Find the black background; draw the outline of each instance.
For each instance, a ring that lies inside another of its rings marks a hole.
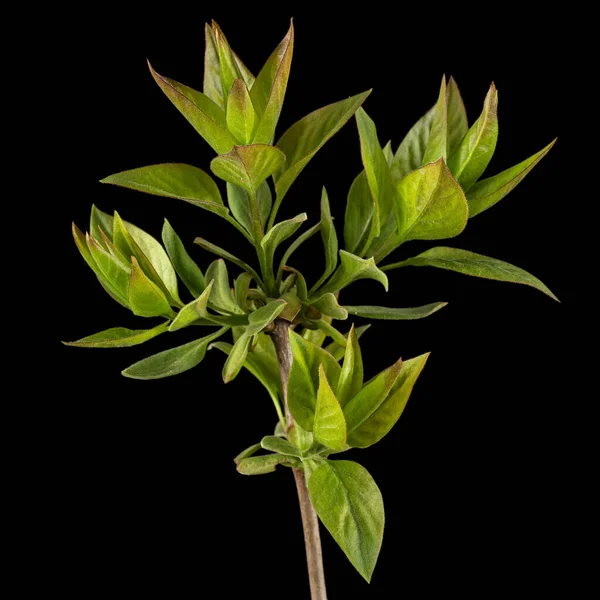
[[[424,321],[375,323],[362,339],[367,377],[399,358],[433,352],[399,425],[376,447],[346,455],[366,466],[382,489],[386,508],[386,529],[381,556],[369,588],[323,530],[329,598],[420,598],[442,590],[485,598],[491,591],[547,592],[567,583],[568,544],[573,516],[562,500],[576,477],[569,459],[574,436],[572,421],[564,411],[575,299],[570,284],[577,276],[564,257],[575,245],[575,232],[565,232],[563,176],[567,160],[562,136],[564,48],[557,36],[560,17],[546,12],[543,22],[505,19],[504,15],[468,16],[426,5],[391,16],[369,7],[328,16],[319,8],[284,8],[266,15],[257,8],[242,14],[233,9],[191,10],[176,3],[135,13],[96,6],[73,27],[62,25],[53,41],[62,69],[52,73],[59,92],[70,91],[55,120],[57,138],[69,146],[68,165],[61,156],[52,156],[66,171],[56,211],[60,258],[57,330],[47,363],[52,369],[54,399],[39,415],[52,426],[40,469],[47,500],[41,512],[42,548],[47,548],[53,585],[78,597],[115,594],[164,597],[308,598],[302,537],[293,480],[288,470],[253,478],[237,475],[231,458],[272,430],[277,418],[262,387],[245,371],[225,387],[219,379],[224,355],[211,351],[199,368],[171,379],[144,383],[123,378],[119,371],[145,356],[192,339],[187,330],[126,350],[82,350],[59,344],[114,326],[147,327],[104,294],[70,240],[70,220],[86,229],[91,204],[119,214],[157,237],[166,215],[203,269],[213,258],[190,243],[198,234],[242,257],[250,252],[243,238],[215,216],[186,204],[101,185],[98,180],[114,172],[160,162],[185,162],[206,169],[214,153],[179,114],[152,80],[144,60],[149,57],[157,71],[200,90],[202,84],[203,22],[217,19],[235,50],[255,74],[285,34],[290,16],[295,18],[296,42],[289,86],[278,132],[318,107],[374,87],[364,107],[375,120],[382,144],[392,138],[394,150],[410,126],[436,101],[441,74],[455,75],[473,123],[492,79],[499,89],[499,143],[487,174],[493,174],[528,157],[559,136],[554,149],[504,201],[470,222],[466,231],[447,244],[506,260],[537,275],[561,298],[560,305],[532,288],[471,278],[430,268],[391,271],[389,294],[374,281],[359,282],[343,294],[346,303],[414,306],[444,299],[450,305]],[[311,224],[317,221],[321,185],[327,186],[341,241],[346,193],[361,164],[355,121],[350,121],[313,159],[285,198],[279,219],[307,211]],[[324,262],[318,236],[294,257],[295,263],[313,282]],[[395,254],[394,259],[412,256],[436,243],[410,243]]]

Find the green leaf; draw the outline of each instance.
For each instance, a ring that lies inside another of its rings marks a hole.
[[[315,294],[319,297],[328,292],[337,292],[355,281],[362,279],[373,279],[381,283],[387,292],[388,288],[388,280],[384,273],[378,269],[373,258],[364,259],[340,249],[340,253],[341,264],[328,282]]]
[[[258,126],[258,119],[251,100],[247,87],[242,79],[236,79],[233,84],[227,102],[226,120],[228,129],[240,144],[248,144],[252,141],[256,127]]]
[[[186,119],[218,154],[227,154],[235,144],[235,139],[226,128],[224,111],[207,96],[175,81],[159,74],[148,63],[152,76],[165,94]]]
[[[203,292],[206,287],[206,282],[202,271],[189,255],[184,246],[181,240],[172,227],[169,222],[165,219],[162,232],[162,239],[170,260],[179,276],[195,299]]]
[[[255,335],[263,330],[268,325],[276,319],[278,315],[282,312],[286,305],[285,301],[281,299],[277,299],[265,305],[253,312],[251,312],[248,318],[249,324],[246,332],[249,335]]]
[[[278,223],[268,231],[262,240],[261,245],[265,253],[267,266],[272,270],[274,255],[277,248],[281,243],[293,235],[301,225],[307,218],[306,213],[301,213],[295,217]]]
[[[234,293],[236,302],[243,311],[247,313],[248,311],[247,302],[247,298],[249,287],[253,277],[250,273],[244,272],[235,279],[234,284]]]
[[[263,449],[280,454],[301,458],[301,453],[295,447],[286,440],[276,436],[265,436],[261,441],[260,445]]]
[[[224,94],[224,98],[227,98],[233,85],[234,81],[242,76],[237,62],[225,36],[217,23],[213,19],[212,24],[212,28],[214,36],[220,64],[222,89]]]
[[[281,268],[285,272],[289,271],[295,275],[296,279],[296,292],[298,296],[302,302],[308,302],[308,296],[307,285],[304,277],[301,272],[286,265]]]
[[[128,347],[141,344],[159,335],[168,330],[168,321],[148,330],[133,330],[119,327],[110,329],[94,334],[73,342],[63,342],[66,346],[71,346],[89,348],[103,348]]]
[[[446,90],[446,81],[445,76],[443,76],[438,100],[434,108],[433,116],[431,124],[431,128],[427,145],[423,159],[422,164],[433,163],[442,158],[446,160],[448,152],[447,148],[448,144],[448,114]]]
[[[147,277],[141,268],[136,258],[132,256],[132,262],[131,271],[129,279],[128,298],[131,309],[135,315],[145,317],[162,316],[173,317],[174,314],[165,295],[157,285]]]
[[[348,341],[345,348],[344,359],[337,388],[337,397],[342,408],[355,396],[359,393],[363,386],[364,372],[361,350],[358,341],[358,337],[353,324],[348,335]]]
[[[238,454],[234,459],[234,462],[237,466],[241,461],[242,459],[247,458],[253,455],[262,448],[261,444],[257,443],[247,448]]]
[[[535,288],[558,301],[557,297],[538,279],[524,270],[503,261],[464,250],[447,247],[435,247],[410,259],[382,267],[384,271],[406,266],[432,266],[465,274],[488,279],[524,284]]]
[[[318,223],[297,237],[290,245],[285,252],[279,264],[278,277],[278,281],[281,282],[283,271],[283,267],[288,263],[291,256],[302,244],[314,235],[320,230],[321,224]]]
[[[294,43],[294,30],[293,23],[291,23],[288,33],[266,62],[256,79],[251,91],[252,100],[261,119],[254,138],[255,143],[272,144],[276,127],[281,111],[284,100],[292,59]]]
[[[246,359],[252,338],[247,332],[241,335],[234,344],[229,353],[223,368],[222,375],[224,383],[228,383],[235,378],[241,369]]]
[[[215,36],[210,26],[206,22],[205,27],[205,45],[204,68],[203,93],[216,103],[221,109],[225,109],[225,105],[222,88],[220,64]]]
[[[86,241],[90,255],[96,266],[101,281],[105,282],[111,291],[113,291],[120,300],[122,299],[125,304],[129,305],[128,297],[129,279],[131,270],[130,267],[101,247],[99,243],[88,235],[86,235]]]
[[[429,356],[429,353],[403,362],[399,376],[386,398],[376,411],[348,436],[348,442],[351,447],[366,448],[381,440],[391,429],[399,419],[407,403],[413,388]]]
[[[346,350],[348,346],[348,343],[344,346],[339,345],[338,343],[334,341],[324,348],[331,354],[332,354],[337,361],[341,360],[345,355]],[[366,324],[355,329],[357,339],[360,339],[363,333],[370,328],[371,324]],[[343,335],[348,339],[349,333]]]
[[[319,367],[319,383],[317,395],[314,424],[314,437],[316,441],[331,449],[340,451],[344,449],[347,435],[346,428],[346,424],[342,409],[327,379],[322,363]]]
[[[400,358],[395,364],[389,367],[380,373],[364,386],[361,391],[352,398],[348,402],[344,407],[344,413],[346,420],[349,434],[355,430],[371,416],[384,401],[398,378],[401,371],[402,361]]]
[[[293,358],[288,381],[288,405],[293,416],[303,429],[312,432],[316,405],[316,401],[319,376],[319,365],[323,364],[328,380],[333,386],[337,387],[339,377],[341,369],[335,359],[327,352],[318,346],[306,340],[295,332],[289,331],[291,349]]]
[[[243,225],[246,230],[253,236],[253,231],[250,196],[245,190],[238,186],[227,182],[227,193],[228,203],[232,213],[236,220]],[[256,197],[261,223],[264,227],[268,218],[272,204],[272,198],[271,191],[266,180],[257,188]]]
[[[122,372],[124,376],[135,379],[146,380],[158,379],[175,375],[191,369],[200,363],[204,357],[208,344],[224,333],[229,327],[224,327],[212,334],[177,347],[167,350],[146,358],[133,364]]]
[[[210,264],[206,271],[205,277],[208,282],[214,279],[214,284],[209,299],[209,305],[221,312],[228,314],[240,315],[245,313],[236,303],[230,287],[227,269],[225,262],[221,259],[217,259]]]
[[[498,134],[497,103],[497,91],[493,82],[484,102],[483,111],[478,119],[469,130],[455,152],[448,158],[448,167],[466,192],[476,182],[485,170],[495,150]]]
[[[344,552],[357,571],[370,583],[382,543],[385,518],[382,495],[374,480],[365,468],[353,461],[326,461],[319,465],[312,473],[308,481],[308,488],[313,505],[320,519]]]
[[[423,165],[423,159],[428,145],[432,123],[436,107],[434,106],[424,115],[419,120],[409,131],[400,145],[394,157],[391,167],[392,177],[396,183],[400,182],[405,176],[419,168]]]
[[[448,154],[450,155],[455,152],[464,137],[468,131],[468,123],[466,111],[459,89],[453,77],[450,77],[447,88],[447,109],[448,131]]]
[[[199,311],[198,306],[200,300],[199,298],[193,300],[181,309],[169,327],[169,331],[173,332],[186,327],[200,320],[203,317]]]
[[[89,231],[91,236],[97,241],[106,249],[107,248],[103,241],[102,232],[107,235],[112,242],[113,222],[113,217],[100,210],[94,205],[92,205],[90,219],[90,226]]]
[[[442,159],[438,161],[424,166],[406,176],[398,186],[401,201],[398,205],[397,218],[400,242],[419,239],[430,240],[441,239],[453,237],[462,232],[466,225],[468,217],[468,206],[464,193],[450,172]]]
[[[286,160],[280,171],[274,175],[276,186],[276,200],[274,210],[271,216],[271,224],[283,198],[296,178],[319,149],[348,121],[370,93],[371,90],[321,108],[309,114],[291,126],[282,136],[276,144],[285,155]]]
[[[383,151],[388,167],[392,167],[391,166],[393,159],[392,143],[390,139],[383,149]]]
[[[348,252],[356,253],[366,246],[368,235],[373,225],[376,231],[379,227],[378,215],[374,201],[370,191],[365,171],[363,170],[354,180],[349,191],[346,206],[344,228],[344,235],[345,247]],[[377,223],[372,225],[372,220],[375,216]]]
[[[120,186],[155,195],[183,200],[187,202],[223,217],[229,212],[224,205],[216,183],[209,175],[200,169],[186,164],[167,163],[143,167],[118,173],[104,178],[101,182]]]
[[[275,147],[263,144],[254,144],[245,146],[234,146],[230,152],[217,157],[211,162],[211,169],[215,175],[228,182],[240,186],[253,196],[262,182],[282,166],[285,160],[284,154]]]
[[[329,201],[326,189],[323,186],[321,201],[321,218],[320,225],[321,235],[325,252],[325,270],[312,289],[317,289],[333,272],[337,265],[338,259],[337,255],[338,251],[338,241],[330,209]]]
[[[403,308],[392,308],[376,306],[348,306],[344,307],[350,314],[366,318],[388,320],[411,320],[424,318],[436,312],[448,304],[445,302],[438,302],[419,307]]]
[[[240,474],[247,475],[259,475],[274,472],[277,465],[282,464],[289,466],[297,466],[299,461],[290,456],[278,454],[269,454],[271,455],[257,456],[253,456],[249,458],[242,459],[237,466],[237,470]]]
[[[348,312],[344,307],[340,306],[335,295],[329,292],[323,295],[317,300],[312,303],[313,306],[323,314],[324,314],[338,320],[345,320],[348,316]]]
[[[557,140],[555,139],[547,146],[537,153],[518,164],[492,177],[481,180],[472,186],[467,193],[467,200],[469,204],[469,217],[472,217],[492,207],[516,187],[533,168],[549,151]]]

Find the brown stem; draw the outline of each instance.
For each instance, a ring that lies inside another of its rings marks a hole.
[[[294,468],[293,472],[296,484],[300,507],[303,526],[310,586],[311,600],[327,600],[327,596],[321,546],[318,517],[311,502],[303,469]],[[281,319],[277,319],[272,333],[272,337],[278,358],[283,389],[285,408],[289,431],[294,424],[293,418],[289,410],[287,399],[287,387],[292,360],[292,356],[289,338],[289,323]]]

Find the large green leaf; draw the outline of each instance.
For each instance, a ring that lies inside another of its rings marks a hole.
[[[196,130],[218,154],[227,154],[235,144],[235,139],[226,128],[224,111],[207,96],[175,81],[159,74],[148,63],[152,76],[165,94]]]
[[[346,206],[344,226],[344,235],[345,249],[349,252],[356,254],[366,246],[369,233],[374,226],[377,231],[379,228],[379,215],[370,190],[367,179],[366,172],[363,170],[354,180],[349,191]],[[371,223],[374,217],[376,220],[375,224]]]
[[[391,171],[393,179],[397,183],[403,179],[406,175],[419,168],[423,165],[423,159],[428,145],[433,117],[435,112],[435,105],[426,114],[422,116],[406,135],[395,154],[391,167]]]
[[[469,204],[469,217],[472,217],[492,207],[516,187],[533,168],[549,151],[556,141],[556,139],[540,151],[522,162],[492,177],[484,179],[479,181],[470,188],[467,194],[467,200]]]
[[[403,362],[400,374],[384,401],[374,413],[349,435],[348,440],[349,445],[353,447],[365,448],[372,445],[382,439],[391,429],[400,417],[407,403],[413,388],[429,356],[429,353]]]
[[[455,236],[462,232],[466,225],[468,217],[468,206],[464,193],[442,159],[424,166],[406,176],[397,187],[402,201],[398,203],[397,219],[400,242],[419,239],[428,240],[443,239]]]
[[[131,309],[135,315],[145,317],[162,316],[173,317],[174,314],[166,297],[159,287],[151,280],[147,276],[141,268],[135,257],[132,257],[131,274],[130,272],[128,291],[128,299]]]
[[[228,314],[244,314],[244,312],[237,304],[233,295],[230,287],[227,269],[225,262],[221,259],[217,259],[210,264],[206,271],[205,278],[208,283],[214,279],[214,283],[209,300],[209,305],[219,311]]]
[[[319,149],[348,121],[370,93],[371,90],[321,108],[309,114],[291,126],[282,136],[277,143],[277,147],[282,150],[286,158],[285,163],[281,169],[274,177],[276,184],[276,202],[271,218],[271,224],[283,198],[296,178]]]
[[[238,62],[235,57],[224,34],[216,22],[212,20],[212,28],[215,40],[217,51],[219,57],[221,76],[221,81],[224,98],[227,98],[235,80],[242,77]]]
[[[468,251],[449,247],[435,247],[417,256],[404,261],[384,266],[382,270],[386,271],[400,267],[409,266],[432,266],[482,278],[524,284],[536,288],[557,301],[558,299],[540,280],[524,270],[503,261]]]
[[[217,46],[214,34],[210,26],[206,22],[205,27],[205,45],[204,66],[203,93],[216,103],[221,109],[225,109],[225,105],[222,88],[220,63]]]
[[[319,383],[317,395],[314,424],[314,439],[318,442],[331,449],[339,451],[343,450],[346,444],[347,431],[343,411],[327,379],[323,365],[319,365]]]
[[[448,304],[445,302],[438,302],[418,307],[404,308],[394,308],[375,306],[345,306],[344,308],[351,314],[366,318],[388,320],[411,320],[423,318],[431,315]]]
[[[263,144],[253,144],[245,146],[235,146],[229,153],[216,157],[211,163],[211,170],[220,178],[243,188],[253,197],[261,183],[284,164],[285,156],[278,148]]]
[[[370,583],[382,543],[385,518],[382,495],[374,480],[365,468],[353,461],[325,461],[312,472],[308,481],[308,488],[313,505],[320,519],[344,552],[357,571]]]
[[[162,232],[162,239],[170,260],[179,276],[195,299],[204,291],[206,284],[204,276],[201,270],[195,262],[189,255],[184,246],[181,240],[172,227],[169,222],[165,219]]]
[[[259,121],[254,108],[246,85],[242,79],[236,79],[231,89],[227,102],[226,120],[228,129],[240,144],[249,144],[252,140]]]
[[[353,324],[349,333],[344,355],[344,359],[336,392],[339,402],[342,408],[355,396],[359,393],[363,385],[364,371],[361,350],[358,342],[358,338]]]
[[[445,76],[443,76],[440,90],[437,102],[434,108],[433,116],[427,146],[422,161],[423,164],[432,163],[437,161],[441,158],[446,160],[448,153],[448,118],[447,95],[446,81]]]
[[[277,248],[281,243],[293,235],[301,225],[307,218],[306,213],[301,213],[295,217],[278,223],[268,231],[262,240],[261,245],[264,251],[268,268],[272,270],[274,255]]]
[[[453,77],[450,77],[448,84],[446,93],[447,99],[448,140],[448,155],[452,154],[458,147],[468,131],[468,123],[466,111],[459,89]]]
[[[224,205],[218,188],[215,182],[207,173],[196,167],[184,164],[168,163],[143,167],[118,173],[102,179],[100,183],[108,183],[160,196],[180,199],[224,217],[228,211]]]
[[[378,269],[373,258],[364,259],[340,249],[340,253],[341,264],[330,279],[315,295],[317,298],[328,292],[334,293],[342,289],[355,281],[362,279],[373,279],[381,283],[387,291],[388,289],[388,280],[384,273]]]
[[[242,188],[237,185],[227,183],[227,194],[228,204],[234,217],[250,234],[254,233],[253,228],[251,202],[250,195]],[[256,194],[256,200],[260,217],[261,225],[265,225],[271,209],[272,203],[272,196],[271,191],[266,180],[258,188]]]
[[[141,344],[159,335],[168,330],[168,321],[148,330],[133,330],[119,327],[106,330],[83,338],[73,342],[63,342],[66,346],[71,346],[89,348],[103,348],[128,347]]]
[[[237,471],[244,475],[259,475],[274,472],[277,465],[282,464],[289,466],[298,466],[299,462],[295,457],[279,454],[268,454],[270,455],[258,456],[254,456],[242,459],[237,466]]]
[[[332,386],[337,387],[341,368],[333,356],[318,346],[308,341],[293,331],[289,331],[291,349],[293,358],[288,381],[288,405],[293,416],[303,429],[312,432],[314,419],[319,378],[319,365],[323,364],[327,378]]]
[[[224,327],[212,334],[185,344],[181,346],[166,350],[135,363],[122,372],[124,376],[135,379],[147,380],[156,379],[172,376],[188,370],[199,364],[205,355],[208,344],[224,333],[229,327]]]
[[[497,103],[497,91],[493,82],[485,100],[483,110],[480,116],[465,136],[455,152],[448,158],[448,167],[466,192],[476,182],[485,170],[495,150],[498,134]]]
[[[361,391],[352,398],[348,402],[344,407],[344,413],[348,429],[348,435],[365,422],[379,407],[388,395],[393,386],[397,380],[401,371],[402,361],[400,358],[395,364],[389,367],[380,373],[364,386]]]
[[[261,279],[257,272],[245,262],[223,249],[202,238],[198,237],[193,242],[206,250],[218,256],[223,259],[228,260],[253,276],[257,282],[261,282]]]
[[[252,100],[260,117],[260,122],[254,138],[255,143],[271,144],[273,140],[276,126],[282,109],[290,71],[294,44],[294,28],[292,22],[288,32],[282,41],[269,58],[258,75],[251,91]]]

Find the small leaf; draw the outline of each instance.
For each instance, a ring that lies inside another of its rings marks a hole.
[[[448,167],[466,192],[476,182],[485,170],[495,150],[498,134],[497,103],[497,91],[493,82],[484,102],[483,111],[478,119],[469,130],[455,152],[448,158]]]
[[[364,371],[361,351],[358,341],[358,337],[353,324],[348,335],[348,341],[345,348],[344,359],[337,388],[337,397],[342,408],[355,396],[359,393],[363,385]]]
[[[257,456],[253,456],[249,458],[242,459],[237,466],[237,470],[240,474],[247,475],[259,475],[274,472],[277,465],[282,464],[289,466],[298,466],[298,461],[294,457],[278,454],[269,454],[271,455]]]
[[[107,235],[112,243],[113,221],[113,217],[100,210],[94,205],[92,205],[90,219],[90,226],[89,231],[91,236],[97,241],[106,249],[107,249],[103,242],[102,236],[102,232]]]
[[[376,306],[348,306],[344,307],[350,314],[366,318],[388,320],[411,320],[424,318],[436,312],[448,304],[445,302],[438,302],[419,307],[405,308],[392,308]]]
[[[66,346],[71,346],[89,348],[103,348],[128,347],[141,344],[159,335],[168,330],[168,321],[148,330],[134,330],[123,328],[113,328],[94,334],[73,342],[63,342]]]
[[[210,26],[206,22],[205,27],[205,45],[204,68],[203,93],[216,103],[221,109],[225,108],[221,79],[221,72],[217,46],[214,34]]]
[[[423,164],[434,163],[442,157],[445,161],[447,157],[448,135],[448,115],[446,89],[446,81],[445,76],[443,76],[438,100],[434,108],[429,137],[426,150],[422,160]]]
[[[265,436],[261,441],[260,445],[263,449],[280,454],[301,458],[301,453],[286,440],[276,436]]]
[[[207,96],[164,76],[158,74],[148,62],[152,76],[168,98],[197,131],[218,154],[227,154],[235,144],[235,139],[227,130],[225,124],[225,112]]]
[[[118,173],[102,179],[100,183],[107,183],[155,195],[183,200],[194,205],[224,217],[229,212],[224,205],[217,185],[209,175],[200,169],[186,164],[168,163],[143,167]]]
[[[349,434],[351,433],[361,425],[376,411],[386,398],[398,378],[401,371],[402,361],[400,358],[395,364],[381,372],[362,388],[362,390],[351,399],[348,402],[344,407],[344,415],[346,419]]]
[[[236,79],[231,89],[227,102],[226,120],[228,129],[240,144],[248,144],[252,141],[255,129],[258,125],[258,118],[254,109],[250,95],[246,86],[242,79]]]
[[[180,310],[170,326],[168,331],[173,332],[186,327],[200,320],[202,316],[198,309],[199,299],[194,299]]]
[[[253,277],[250,273],[244,272],[238,276],[234,282],[234,289],[235,299],[238,305],[244,312],[248,312],[247,302],[247,298],[249,287]]]
[[[348,346],[347,342],[345,346],[338,345],[335,341],[325,347],[325,350],[332,354],[337,361],[341,360],[345,355]],[[371,325],[367,324],[356,328],[355,331],[357,339],[359,339],[365,331],[369,329]],[[343,335],[348,339],[349,333]]]
[[[469,204],[469,216],[470,218],[492,207],[516,187],[533,168],[549,151],[557,140],[555,139],[547,146],[537,153],[518,164],[492,177],[481,180],[472,186],[467,193],[467,200]]]
[[[262,240],[261,245],[264,250],[268,267],[272,269],[274,255],[277,248],[281,243],[293,235],[301,225],[307,218],[306,213],[301,213],[295,217],[278,223],[268,231]]]
[[[181,240],[172,227],[169,222],[165,219],[162,232],[162,240],[171,261],[177,273],[195,299],[204,291],[206,284],[204,276],[201,270],[189,255],[184,246]]]
[[[344,307],[340,306],[335,295],[329,292],[323,295],[311,304],[322,313],[335,319],[340,320],[345,320],[348,316],[348,312]]]
[[[524,270],[503,261],[464,250],[447,247],[435,247],[417,256],[404,261],[381,267],[386,271],[400,267],[409,266],[432,266],[482,278],[524,284],[535,288],[558,301],[557,297],[538,279]]]
[[[209,305],[218,311],[223,313],[235,315],[242,315],[245,313],[236,303],[230,287],[227,269],[225,262],[221,259],[217,259],[210,264],[206,271],[205,279],[209,282],[214,279],[214,284],[209,299]]]
[[[268,325],[276,319],[278,315],[282,312],[286,305],[285,301],[280,298],[269,303],[255,311],[250,313],[248,318],[249,324],[246,333],[251,336],[255,335],[263,330]]]
[[[149,279],[140,267],[136,258],[132,256],[132,263],[128,289],[128,299],[131,309],[135,315],[144,317],[163,316],[173,317],[174,314],[166,297],[158,286],[154,282]]]
[[[282,41],[266,62],[256,79],[251,91],[252,100],[260,117],[260,122],[254,138],[255,143],[271,144],[284,100],[291,65],[294,43],[294,28],[292,22],[288,32]]]
[[[401,371],[399,376],[386,398],[376,411],[365,421],[349,435],[348,442],[352,447],[365,448],[374,444],[382,439],[391,429],[399,419],[407,403],[413,388],[429,356],[429,353],[403,362]]]
[[[211,170],[220,178],[243,188],[250,194],[254,196],[259,185],[283,165],[285,161],[285,155],[277,148],[263,144],[255,144],[244,146],[234,146],[230,152],[217,157],[211,163]]]
[[[323,187],[321,201],[321,218],[320,225],[321,235],[325,252],[325,270],[312,289],[317,289],[333,272],[337,265],[338,259],[337,255],[338,251],[338,242],[336,233],[331,214],[328,196],[325,187]]]
[[[375,567],[382,543],[385,518],[383,500],[379,489],[371,476],[365,468],[353,461],[325,461],[312,472],[308,481],[308,488],[313,505],[320,519],[356,569],[369,583]]]
[[[436,107],[434,106],[424,115],[419,120],[409,131],[400,145],[394,157],[391,167],[392,177],[396,183],[400,182],[405,176],[419,168],[423,165],[423,159],[428,145],[432,122]]]
[[[198,237],[193,242],[206,250],[220,257],[220,258],[228,260],[253,276],[257,282],[262,283],[262,281],[257,272],[245,262],[223,249],[202,238]]]
[[[388,165],[388,167],[392,167],[391,166],[393,159],[392,143],[390,139],[383,149],[384,156]]]
[[[282,268],[283,271],[287,271],[291,272],[295,275],[296,279],[296,291],[297,295],[304,304],[308,301],[308,296],[307,285],[304,276],[297,270],[284,264]]]
[[[466,111],[459,89],[453,77],[450,77],[447,88],[448,142],[448,155],[453,154],[468,131],[468,123]]]
[[[122,372],[124,376],[135,379],[147,380],[156,379],[172,376],[188,370],[199,364],[204,357],[208,344],[224,333],[229,327],[223,327],[216,332],[178,347],[167,350],[146,358],[133,364]]]
[[[328,292],[337,292],[355,281],[362,279],[373,279],[381,283],[387,292],[388,288],[388,280],[384,273],[378,269],[373,258],[364,259],[340,249],[340,253],[341,264],[328,282],[315,294],[319,297]]]
[[[241,461],[243,459],[252,456],[262,448],[261,444],[257,443],[247,448],[238,454],[234,459],[234,462],[237,466]]]
[[[230,351],[224,365],[222,375],[224,383],[228,383],[235,378],[241,369],[246,359],[252,338],[253,337],[247,333],[245,333],[237,339]]]
[[[312,432],[314,418],[319,377],[319,365],[324,364],[325,372],[331,385],[337,387],[339,376],[341,369],[335,359],[326,351],[294,332],[289,331],[291,349],[293,358],[288,381],[288,405],[293,416],[303,429]]]
[[[342,409],[327,379],[323,365],[319,365],[319,384],[318,388],[314,424],[314,437],[316,441],[334,450],[342,451],[346,444],[346,424]]]
[[[231,183],[227,183],[227,194],[228,204],[235,219],[252,235],[254,234],[252,220],[250,195],[242,188]],[[256,197],[261,223],[264,227],[268,218],[272,204],[272,194],[266,180],[257,188]]]
[[[348,195],[345,214],[344,233],[345,248],[348,252],[355,253],[366,246],[367,240],[372,224],[372,220],[375,216],[377,223],[374,227],[379,229],[378,220],[379,216],[376,212],[376,207],[370,191],[365,171],[363,170],[355,179],[352,184]]]

